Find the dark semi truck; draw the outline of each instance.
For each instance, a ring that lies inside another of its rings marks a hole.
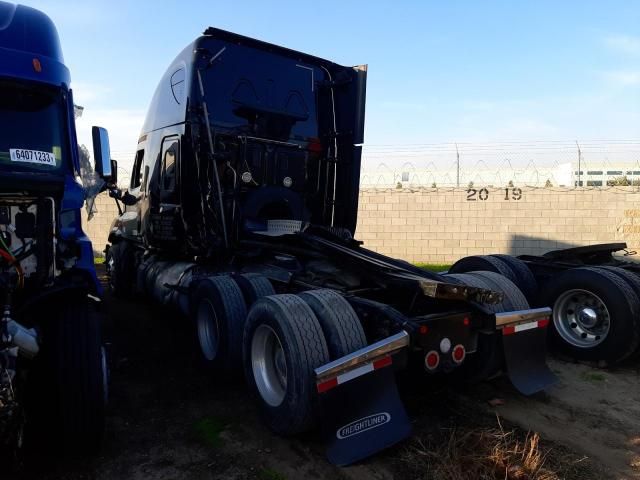
[[[365,110],[366,66],[344,67],[326,60],[210,27],[174,59],[157,87],[139,140],[129,190],[110,192],[125,208],[111,228],[106,256],[111,288],[116,295],[144,295],[172,308],[193,327],[203,361],[217,375],[244,375],[268,426],[278,434],[293,435],[315,427],[320,419],[327,439],[329,460],[340,465],[357,461],[408,436],[411,428],[395,386],[394,371],[415,363],[424,374],[453,374],[468,381],[478,381],[504,371],[519,390],[528,395],[543,389],[555,380],[545,364],[545,338],[551,310],[543,306],[532,310],[524,295],[508,278],[492,272],[437,275],[366,249],[355,237]]]

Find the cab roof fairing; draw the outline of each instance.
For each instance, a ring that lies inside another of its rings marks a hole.
[[[3,77],[47,83],[52,85],[70,87],[70,74],[68,69],[65,65],[57,29],[51,19],[41,11],[28,7],[0,1],[0,76]],[[35,58],[41,63],[41,71],[37,72],[33,62]]]
[[[142,139],[145,134],[169,126],[185,122],[186,118],[186,109],[188,102],[188,97],[191,86],[192,74],[195,56],[196,42],[193,42],[186,47],[182,51],[171,63],[169,67],[163,75],[151,99],[140,135]],[[182,89],[183,95],[178,104],[172,85],[172,76],[182,69],[184,70],[184,84]]]

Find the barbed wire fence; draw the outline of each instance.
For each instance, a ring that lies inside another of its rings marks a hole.
[[[640,186],[640,140],[594,140],[588,141],[549,141],[474,143],[465,142],[455,143],[405,145],[364,145],[361,172],[361,188],[461,188],[475,185],[489,187],[515,186],[537,188],[561,187],[566,188],[584,187],[601,188],[616,186]]]
[[[612,140],[468,142],[410,144],[364,144],[360,180],[362,188],[465,188],[470,186],[496,187],[513,186],[533,188],[573,188],[577,187],[604,188],[618,186],[640,186],[640,139]],[[125,189],[129,184],[135,151],[113,150],[111,156],[119,162],[118,184]]]

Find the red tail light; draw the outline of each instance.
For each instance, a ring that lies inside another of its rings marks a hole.
[[[425,357],[425,367],[429,370],[435,370],[438,366],[440,361],[440,357],[438,353],[434,350],[431,350],[433,351],[428,352]]]
[[[457,364],[459,364],[463,362],[466,356],[466,351],[464,346],[460,344],[458,344],[453,348],[452,353],[452,357],[453,361]]]

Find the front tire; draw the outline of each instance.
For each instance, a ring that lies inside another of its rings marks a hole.
[[[45,320],[42,326],[42,348],[35,362],[30,380],[32,384],[27,401],[27,421],[25,435],[27,444],[72,456],[97,453],[103,437],[107,378],[105,353],[101,343],[101,329],[98,315],[90,311],[86,297],[67,298],[49,311],[52,318]]]
[[[133,288],[135,284],[135,253],[134,248],[128,241],[122,240],[111,245],[106,254],[105,263],[108,280],[109,289],[114,296],[121,298],[129,298],[133,293]]]

